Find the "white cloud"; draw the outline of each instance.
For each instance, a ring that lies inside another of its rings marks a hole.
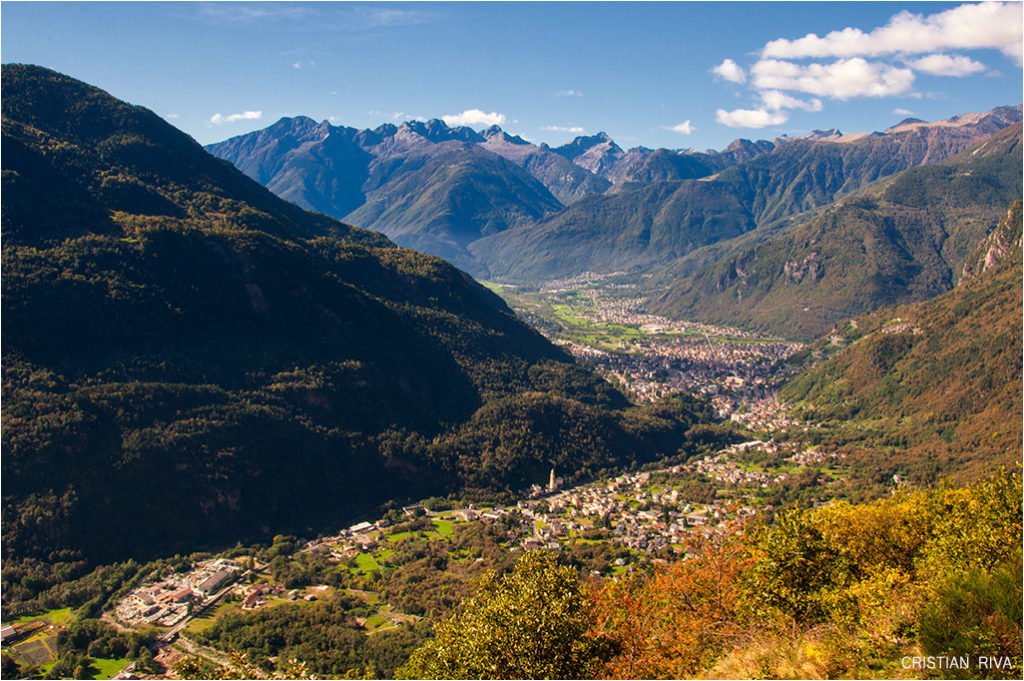
[[[915,112],[907,109],[901,108],[896,108],[891,112],[896,115],[907,116],[916,116]]]
[[[867,33],[858,28],[850,27],[830,32],[822,38],[813,33],[795,40],[780,39],[768,42],[761,52],[764,58],[783,58],[875,56],[900,53],[915,54],[950,49],[997,49],[1021,62],[1024,33],[1020,3],[985,2],[977,4],[965,4],[939,13],[926,16],[903,11],[893,16],[887,24]]]
[[[558,132],[565,132],[577,134],[581,134],[586,132],[584,128],[577,126],[573,126],[567,127],[550,125],[541,127],[542,130]]]
[[[574,89],[569,89],[567,90],[561,90],[554,93],[554,96],[559,97],[567,96],[578,97],[582,97],[584,96],[582,92]]]
[[[189,12],[184,16],[216,24],[245,24],[290,25],[305,29],[330,30],[357,33],[368,30],[424,24],[436,20],[436,14],[418,9],[402,9],[391,7],[370,6],[345,3],[319,3],[303,4],[288,2],[225,3],[215,2],[187,3],[198,8],[193,12]]]
[[[304,62],[300,60],[292,64],[293,69],[300,69],[307,68],[311,67],[315,65],[315,61]]]
[[[911,88],[915,77],[911,70],[870,62],[858,57],[840,60],[829,64],[814,63],[803,65],[771,59],[760,60],[751,69],[754,87],[767,90],[791,90],[843,100],[863,96],[876,97],[903,94]]]
[[[759,93],[764,108],[773,111],[777,111],[783,109],[801,109],[805,111],[814,112],[821,111],[823,107],[821,100],[814,98],[808,101],[797,99],[777,90],[767,90]]]
[[[194,3],[200,17],[220,22],[243,23],[271,20],[295,20],[308,19],[314,14],[310,8],[289,3],[215,3]]]
[[[429,13],[412,9],[401,9],[389,7],[369,6],[355,6],[351,12],[358,23],[370,28],[377,28],[416,25],[426,23],[432,20],[433,16]],[[350,21],[353,16],[344,17]]]
[[[449,126],[469,126],[480,125],[484,126],[499,125],[503,125],[507,119],[505,115],[494,112],[486,113],[478,109],[470,109],[459,114],[442,116],[442,120]]]
[[[742,83],[747,79],[744,70],[731,59],[726,58],[720,65],[711,68],[710,71],[721,79],[731,82],[738,83]]]
[[[389,118],[396,121],[405,118],[410,118],[403,112],[397,112],[389,113],[384,111],[376,110],[370,110],[368,113],[373,116],[380,116],[384,117]]]
[[[763,108],[754,110],[742,109],[737,109],[729,112],[719,108],[716,112],[716,120],[720,124],[736,128],[761,128],[773,125],[779,125],[788,121],[788,114],[781,112],[772,112]]]
[[[690,120],[687,120],[674,126],[665,126],[664,129],[673,131],[681,134],[688,135],[692,133],[695,129]]]
[[[210,123],[218,126],[227,123],[233,123],[242,120],[258,120],[262,118],[262,111],[246,111],[242,113],[231,114],[227,116],[225,116],[219,113],[214,114],[210,119]]]
[[[172,113],[165,115],[164,118],[169,119],[176,119],[180,118],[180,115],[176,113]]]
[[[916,70],[921,71],[935,75],[961,77],[987,70],[985,65],[964,56],[957,55],[951,56],[943,54],[931,54],[906,63]]]

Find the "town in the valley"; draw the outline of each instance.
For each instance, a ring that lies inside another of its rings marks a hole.
[[[761,336],[730,327],[670,319],[644,312],[645,299],[635,295],[635,284],[615,283],[617,274],[586,274],[569,279],[550,282],[536,290],[524,291],[512,286],[495,286],[518,312],[555,343],[559,344],[625,392],[637,403],[650,403],[673,393],[686,392],[708,398],[720,418],[728,418],[754,429],[779,430],[796,425],[775,397],[774,385],[789,372],[784,362],[803,347],[801,343]]]
[[[582,277],[526,294],[502,288],[513,307],[546,335],[614,383],[639,404],[681,391],[707,398],[719,415],[758,437],[676,465],[656,464],[568,487],[557,470],[523,491],[515,502],[489,505],[452,501],[439,505],[426,501],[362,520],[328,535],[296,540],[290,554],[276,560],[294,561],[304,554],[347,569],[357,582],[344,588],[317,583],[291,589],[274,577],[270,563],[243,551],[198,560],[185,571],[158,571],[124,594],[104,619],[119,628],[157,631],[154,661],[163,674],[136,670],[134,662],[117,671],[113,678],[175,677],[175,663],[188,656],[219,665],[227,663],[229,651],[217,650],[196,636],[225,613],[258,611],[282,603],[327,599],[340,589],[364,604],[366,612],[355,619],[369,635],[418,620],[421,615],[403,611],[374,588],[375,573],[393,565],[402,542],[416,537],[445,542],[474,527],[501,526],[502,550],[516,552],[540,549],[563,551],[583,543],[606,545],[608,561],[590,571],[596,576],[615,576],[652,562],[662,562],[685,554],[695,540],[737,529],[748,519],[772,510],[778,491],[790,481],[811,474],[820,485],[838,484],[843,475],[843,455],[787,440],[786,431],[808,429],[790,417],[774,393],[786,360],[802,345],[712,325],[673,321],[642,312],[638,300],[599,277]],[[18,627],[5,627],[5,644],[19,641]]]
[[[419,519],[441,541],[471,524],[501,524],[506,531],[508,551],[543,549],[562,551],[574,540],[606,541],[620,549],[605,574],[616,575],[648,562],[660,562],[685,553],[693,538],[720,534],[765,510],[758,502],[759,491],[767,490],[811,466],[834,464],[841,455],[825,454],[813,448],[797,450],[779,442],[754,440],[733,445],[719,452],[688,463],[628,473],[566,488],[554,469],[547,480],[522,491],[522,498],[515,504],[486,506],[466,505],[436,511],[421,503],[401,508],[402,521]],[[312,601],[328,597],[336,587],[317,585],[288,589],[268,576],[266,566],[246,555],[233,558],[215,558],[195,563],[187,573],[172,572],[141,583],[124,596],[106,618],[121,627],[157,626],[162,633],[158,640],[156,660],[169,670],[184,655],[193,655],[221,664],[228,654],[188,638],[216,613],[258,610],[281,602]],[[386,564],[394,546],[409,534],[405,523],[393,521],[393,516],[363,520],[329,535],[299,542],[295,552],[322,555],[328,562],[351,565],[355,575],[371,574]],[[369,635],[420,618],[415,614],[399,612],[382,600],[375,600],[376,612],[360,620]],[[702,501],[690,500],[682,489],[697,479],[734,494],[717,494]],[[130,664],[114,678],[139,678]],[[349,589],[364,597],[380,598],[371,592]],[[760,466],[743,462],[761,459]]]

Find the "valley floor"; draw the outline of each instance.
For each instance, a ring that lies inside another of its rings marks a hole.
[[[822,435],[820,424],[801,423],[790,415],[775,390],[792,372],[786,362],[802,344],[704,324],[672,321],[642,312],[636,290],[609,277],[585,277],[528,290],[492,285],[523,318],[623,389],[635,402],[651,402],[678,391],[697,393],[710,400],[737,443],[689,460],[670,458],[568,488],[554,469],[547,484],[537,484],[498,504],[455,498],[425,500],[314,538],[276,537],[271,546],[238,547],[217,555],[204,554],[179,560],[171,570],[164,562],[142,567],[132,585],[108,603],[103,618],[118,628],[152,636],[154,656],[144,669],[133,660],[96,660],[94,678],[178,678],[232,670],[249,678],[273,678],[275,674],[313,673],[322,677],[354,673],[387,678],[475,586],[487,570],[508,570],[525,551],[542,548],[559,552],[585,576],[598,580],[674,563],[699,541],[739,533],[748,518],[769,518],[783,507],[821,508],[850,495],[851,469],[841,445]],[[52,643],[64,625],[44,616],[14,622],[15,637],[3,650],[20,663],[51,667],[59,658],[55,645],[38,646],[36,631],[45,626]],[[266,642],[292,637],[349,641],[342,655],[331,642],[331,659],[312,643],[298,667],[284,672],[278,646]],[[329,632],[301,633],[307,617],[312,622],[330,621]],[[906,484],[898,474],[879,484],[891,492]]]
[[[757,336],[729,328],[673,321],[641,312],[635,292],[608,279],[587,277],[527,291],[495,286],[518,313],[627,392],[636,402],[650,402],[677,391],[693,392],[711,399],[720,418],[728,417],[748,440],[692,461],[656,464],[566,489],[553,469],[548,484],[522,490],[520,500],[501,504],[475,504],[460,500],[428,500],[314,539],[276,538],[274,546],[238,549],[173,570],[158,569],[119,598],[105,617],[119,628],[154,632],[154,662],[145,670],[126,660],[120,678],[164,678],[182,673],[182,664],[231,665],[240,651],[223,644],[243,627],[260,627],[259,618],[280,608],[299,608],[343,598],[347,630],[367,636],[417,631],[412,640],[423,640],[423,626],[457,601],[485,569],[507,564],[524,550],[543,548],[564,552],[594,578],[619,575],[680,557],[694,536],[710,536],[735,530],[744,520],[797,501],[818,507],[838,495],[845,480],[844,455],[789,438],[787,432],[805,434],[810,427],[790,418],[774,394],[787,358],[802,347],[799,343]],[[57,652],[41,657],[22,642],[4,648],[20,663],[53,663]],[[273,672],[274,660],[257,656],[244,663],[250,675],[267,676]]]
[[[803,347],[801,343],[749,333],[734,328],[687,321],[677,321],[644,312],[642,299],[636,283],[622,283],[619,276],[589,274],[528,289],[505,285],[490,285],[521,317],[576,357],[625,391],[637,403],[648,403],[680,391],[708,397],[719,415],[753,427],[777,430],[796,425],[775,397],[774,387],[790,374],[784,362]]]

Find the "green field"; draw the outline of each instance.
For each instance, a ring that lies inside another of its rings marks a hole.
[[[434,524],[438,534],[443,537],[448,537],[453,535],[454,531],[454,522],[449,520],[432,519],[433,524]]]
[[[121,658],[117,659],[101,658],[94,658],[93,666],[98,670],[94,678],[102,680],[111,678],[119,671],[130,663],[131,659]]]
[[[67,608],[55,609],[47,611],[42,611],[27,615],[22,616],[4,623],[5,625],[10,624],[24,624],[39,619],[46,619],[52,624],[57,625],[61,625],[65,624],[72,614],[72,609],[68,606]]]
[[[606,303],[613,303],[618,296],[613,289],[590,285],[582,289],[567,291],[515,291],[495,286],[491,289],[500,294],[511,307],[519,313],[530,317],[554,337],[603,350],[620,352],[629,350],[634,341],[664,342],[682,338],[690,338],[696,341],[704,340],[705,332],[697,329],[673,331],[644,331],[636,325],[600,321],[600,304],[595,303],[595,298],[582,292],[588,289],[596,291],[596,299]],[[760,343],[777,342],[777,338],[750,338],[739,336],[712,334],[710,340],[715,343]]]
[[[376,592],[354,589],[346,589],[347,592],[352,595],[359,598],[369,605],[374,605],[378,603],[380,599],[380,594]]]
[[[218,617],[227,609],[237,609],[233,603],[220,603],[213,611],[202,617],[198,617],[192,620],[186,627],[186,633],[198,633],[212,626]]]
[[[355,573],[361,570],[365,573],[380,569],[380,567],[374,559],[372,555],[367,553],[359,553],[356,558],[356,568],[352,568]]]

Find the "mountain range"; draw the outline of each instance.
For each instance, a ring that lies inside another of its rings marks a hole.
[[[360,131],[302,117],[282,119],[266,129],[207,146],[208,151],[228,161],[281,196],[306,207],[388,235],[398,243],[444,257],[478,277],[531,282],[574,275],[586,271],[608,271],[668,264],[700,248],[832,202],[878,179],[915,166],[942,161],[1021,119],[1019,105],[930,124],[910,118],[881,133],[845,135],[836,130],[816,131],[804,137],[756,141],[738,140],[721,152],[636,148],[625,151],[604,133],[578,137],[562,147],[536,146],[495,126],[479,132],[467,127],[450,128],[441,120],[407,122]]]
[[[971,252],[998,223],[1010,204],[1021,197],[1021,125],[1017,123],[998,132],[976,146],[938,163],[915,167],[883,179],[810,214],[809,218],[775,231],[755,245],[743,245],[690,275],[673,277],[666,290],[652,304],[651,308],[664,314],[734,324],[807,340],[823,335],[836,321],[890,304],[924,300],[949,290],[956,284]]]
[[[384,503],[436,494],[498,492],[542,482],[553,466],[569,478],[686,447],[689,425],[711,418],[702,404],[688,399],[640,409],[518,319],[500,298],[442,259],[397,247],[381,234],[354,227],[282,200],[143,107],[128,105],[91,86],[38,66],[2,66],[3,252],[3,552],[6,561],[45,561],[57,575],[82,564],[181,551],[291,529],[303,532],[370,512]],[[499,167],[530,180],[521,170],[499,158]]]
[[[588,197],[541,221],[481,239],[469,247],[495,279],[528,282],[573,276],[584,271],[606,272],[672,266],[701,247],[716,244],[757,229],[769,229],[810,210],[825,206],[882,178],[922,164],[937,162],[983,142],[993,131],[1020,121],[1020,108],[999,108],[971,123],[926,127],[838,139],[800,139],[783,142],[752,158],[698,178],[662,179],[654,174],[650,182],[625,184],[618,192]],[[665,158],[710,164],[705,155],[664,153]],[[721,154],[709,157],[722,163]]]

